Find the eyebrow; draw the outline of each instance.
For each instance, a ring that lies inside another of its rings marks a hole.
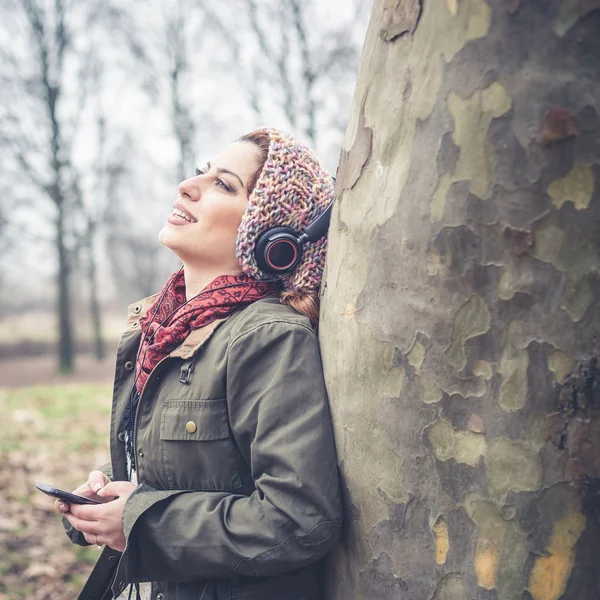
[[[224,168],[217,168],[217,171],[219,174],[224,173],[231,175],[237,178],[242,188],[246,188],[245,187],[241,179],[236,173]],[[207,165],[210,170],[211,167],[211,163],[207,161]]]

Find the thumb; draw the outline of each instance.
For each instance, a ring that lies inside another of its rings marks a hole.
[[[110,481],[104,473],[100,471],[92,471],[89,475],[88,480],[88,484],[91,489],[96,493]]]
[[[107,497],[118,497],[125,494],[131,492],[132,488],[131,482],[123,481],[119,481],[115,482],[109,482],[102,488],[97,492],[98,496]]]

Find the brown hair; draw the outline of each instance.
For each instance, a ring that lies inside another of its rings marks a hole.
[[[267,158],[270,142],[269,134],[265,131],[257,130],[240,137],[238,141],[243,141],[253,143],[258,148],[260,153],[258,159],[258,168],[248,182],[248,192],[251,194],[259,178]]]
[[[298,291],[283,290],[280,294],[279,300],[281,304],[287,305],[309,318],[314,329],[317,331],[319,322],[320,302],[318,290]],[[259,165],[256,171],[248,182],[248,192],[251,194],[260,176],[268,155],[270,140],[269,134],[263,130],[256,130],[240,137],[238,141],[243,141],[252,143],[259,149],[260,153],[258,160]]]

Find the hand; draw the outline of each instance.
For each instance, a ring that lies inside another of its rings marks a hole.
[[[83,533],[85,538],[88,543],[100,545],[105,544],[115,550],[122,552],[125,548],[126,542],[122,522],[122,517],[126,501],[136,487],[136,484],[120,481],[108,483],[98,492],[98,496],[109,500],[103,505],[70,505],[70,511],[64,515],[74,528]]]
[[[96,470],[89,473],[87,482],[75,489],[72,493],[103,502],[109,501],[109,499],[100,496],[96,493],[107,484],[110,483],[110,479],[102,472]],[[57,499],[54,504],[54,509],[61,513],[67,513],[70,509],[70,505],[63,500]]]

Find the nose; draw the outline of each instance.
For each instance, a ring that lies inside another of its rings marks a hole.
[[[200,199],[201,193],[200,183],[200,179],[197,175],[196,177],[191,177],[181,182],[178,187],[178,191],[180,196],[190,200],[196,202]]]

